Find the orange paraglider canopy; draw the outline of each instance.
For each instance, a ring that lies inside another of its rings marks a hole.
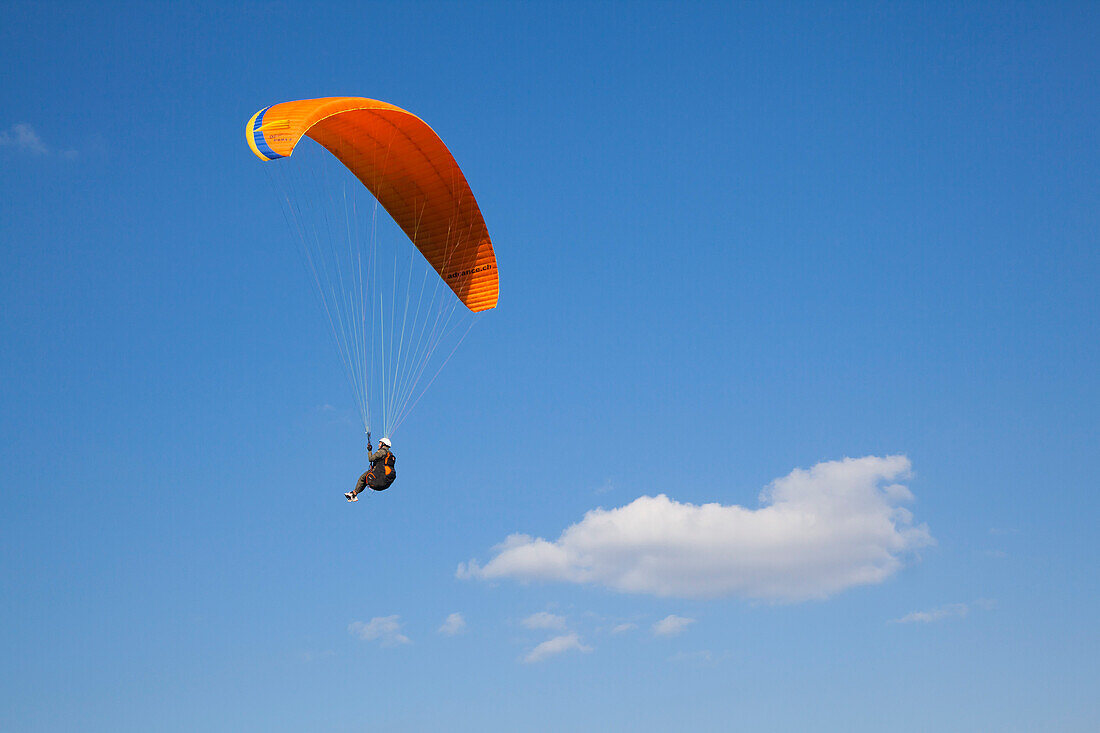
[[[372,193],[466,307],[477,313],[497,306],[499,287],[495,256],[484,219],[465,176],[442,140],[426,123],[406,110],[381,101],[352,97],[333,97],[280,103],[257,112],[249,122],[245,133],[251,150],[264,161],[289,156],[303,135],[312,138],[339,159]]]

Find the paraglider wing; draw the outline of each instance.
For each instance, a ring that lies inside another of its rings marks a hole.
[[[478,312],[496,307],[499,291],[496,261],[484,219],[465,177],[444,142],[425,122],[403,109],[381,101],[352,97],[336,97],[280,103],[255,113],[245,131],[251,150],[264,161],[291,155],[303,135],[309,136],[334,155],[367,187],[469,311]]]

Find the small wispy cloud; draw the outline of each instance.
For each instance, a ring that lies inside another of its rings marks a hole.
[[[27,153],[40,156],[53,155],[71,159],[77,157],[77,151],[72,149],[56,150],[45,144],[39,135],[31,125],[26,123],[18,123],[5,130],[0,130],[0,147],[9,147]]]
[[[571,650],[588,653],[593,649],[583,644],[576,633],[554,637],[541,643],[532,649],[524,658],[525,663],[535,663]]]
[[[892,620],[895,623],[930,623],[950,618],[958,618],[965,617],[969,612],[969,607],[967,604],[960,603],[956,604],[950,604],[929,610],[912,612],[900,618]]]
[[[562,616],[543,611],[529,615],[520,622],[525,628],[532,629],[555,629],[562,630],[566,628],[566,619]]]
[[[710,651],[705,650],[690,652],[679,652],[669,657],[669,661],[676,663],[681,663],[699,665],[708,665],[714,663],[714,656]]]
[[[462,633],[466,630],[467,624],[462,614],[457,612],[449,614],[443,623],[439,628],[438,632],[445,635],[452,636]]]
[[[893,619],[891,623],[901,624],[918,623],[931,623],[953,618],[962,618],[968,616],[973,609],[989,610],[995,606],[995,602],[987,599],[981,599],[972,603],[961,603],[949,604],[925,611],[915,611],[897,619]]]
[[[410,639],[401,632],[400,615],[392,615],[385,617],[376,617],[367,622],[356,621],[348,625],[348,631],[352,634],[365,641],[378,641],[382,647],[390,647],[410,643]]]
[[[689,626],[695,622],[695,619],[680,616],[671,614],[653,624],[652,629],[653,634],[659,636],[672,636],[680,634]]]
[[[637,628],[637,624],[629,622],[621,623],[611,628],[610,633],[613,634],[619,634],[624,633]]]

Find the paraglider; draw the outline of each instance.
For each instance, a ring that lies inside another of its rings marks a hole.
[[[340,355],[369,442],[373,418],[381,418],[383,438],[355,492],[345,494],[351,502],[367,485],[379,491],[389,487],[396,475],[390,440],[469,332],[475,314],[496,307],[500,292],[495,254],[482,213],[463,172],[442,140],[424,121],[402,108],[380,101],[355,97],[333,97],[280,103],[260,110],[247,122],[246,139],[253,153],[266,163],[282,203],[288,224],[302,245],[304,257]],[[380,205],[403,234],[386,239],[377,211]],[[278,161],[299,152],[293,163]],[[301,145],[307,138],[319,145]]]
[[[355,489],[344,494],[349,503],[358,501],[358,495],[368,487],[375,491],[383,491],[391,486],[396,478],[395,462],[396,458],[391,449],[391,441],[387,438],[382,438],[379,442],[379,450],[374,452],[368,436],[367,450],[370,468],[360,476]]]

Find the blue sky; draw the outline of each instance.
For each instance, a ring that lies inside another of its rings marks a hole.
[[[1100,599],[1097,475],[1100,464],[1100,334],[1098,12],[1093,4],[359,4],[1,4],[0,15],[0,463],[0,728],[6,731],[557,730],[1096,730]],[[349,506],[341,496],[365,466],[351,395],[266,177],[242,137],[253,112],[280,100],[362,94],[418,113],[446,140],[477,194],[498,254],[503,292],[395,438],[401,477],[391,490]]]

